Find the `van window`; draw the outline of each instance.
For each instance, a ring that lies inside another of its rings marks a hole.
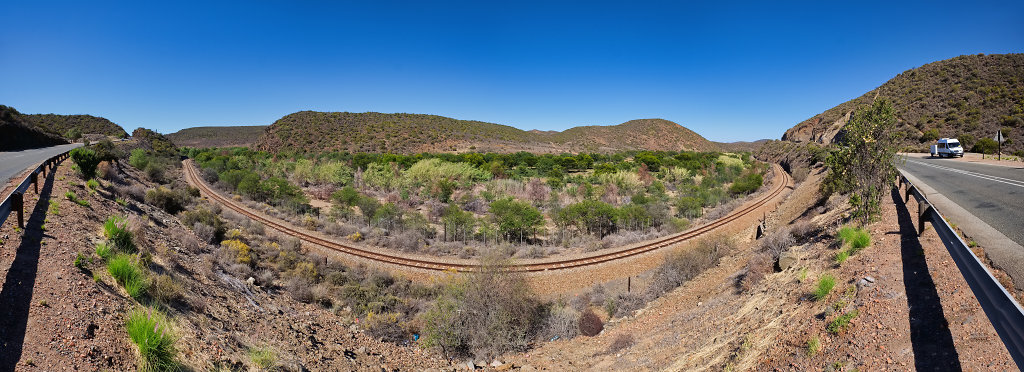
[[[953,141],[952,142],[948,142],[947,145],[950,148],[955,148],[960,147],[960,146],[959,142]]]

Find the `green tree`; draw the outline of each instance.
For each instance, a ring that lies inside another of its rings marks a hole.
[[[839,143],[830,153],[826,162],[829,171],[822,185],[822,192],[827,195],[836,192],[850,195],[851,204],[854,208],[854,217],[866,223],[879,213],[881,197],[894,184],[897,173],[894,161],[899,141],[894,110],[892,104],[888,99],[883,98],[877,100],[870,106],[858,110],[844,128]]]
[[[448,206],[445,210],[442,219],[444,227],[444,240],[459,240],[460,236],[464,240],[473,235],[473,227],[475,220],[470,212],[463,211],[454,203]]]
[[[539,210],[528,203],[518,201],[510,197],[497,200],[490,204],[490,210],[501,234],[508,240],[517,239],[521,242],[526,238],[535,235],[543,225],[544,219]]]

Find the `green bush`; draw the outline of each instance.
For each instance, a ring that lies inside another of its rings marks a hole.
[[[111,251],[109,245],[105,243],[97,243],[95,250],[96,255],[105,260],[110,257]]]
[[[829,274],[825,274],[820,278],[816,289],[813,296],[816,301],[820,301],[826,298],[831,292],[835,285],[835,277]]]
[[[140,170],[144,170],[151,160],[145,150],[140,148],[141,149],[135,149],[131,151],[129,159],[129,164],[136,168]]]
[[[994,154],[998,150],[999,144],[992,138],[985,137],[978,140],[975,144],[971,150],[971,152],[987,154]]]
[[[113,250],[124,253],[133,253],[137,250],[133,240],[132,233],[128,230],[125,218],[118,216],[112,216],[105,221],[103,229],[104,235]]]
[[[189,196],[182,190],[172,190],[160,185],[158,188],[148,190],[145,195],[145,201],[149,204],[158,207],[171,214],[175,214],[183,210],[188,202]]]
[[[247,354],[252,364],[261,370],[270,370],[277,365],[277,356],[275,352],[268,347],[253,347],[255,348],[250,348]]]
[[[753,192],[760,188],[763,184],[763,178],[761,174],[753,173],[748,173],[737,180],[730,186],[729,191],[733,194],[748,194]]]
[[[844,249],[839,252],[835,254],[834,261],[835,261],[837,265],[841,265],[848,259],[850,255],[849,251]]]
[[[144,270],[139,263],[133,260],[132,256],[124,254],[118,254],[108,261],[107,266],[108,271],[118,284],[124,287],[129,296],[138,299],[144,294],[148,284],[146,280]]]
[[[70,157],[77,167],[84,179],[89,179],[95,177],[97,167],[100,161],[100,160],[95,151],[85,147],[74,148],[70,153]]]
[[[175,345],[177,338],[174,331],[170,329],[169,319],[161,312],[150,308],[146,310],[137,309],[130,312],[126,324],[126,330],[131,340],[138,349],[139,354],[138,371],[166,371],[179,369],[175,359],[177,351]]]

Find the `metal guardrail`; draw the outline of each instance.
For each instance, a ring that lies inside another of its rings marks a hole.
[[[914,196],[918,203],[918,234],[923,233],[925,220],[929,220],[953,259],[1009,353],[1018,367],[1024,366],[1024,311],[1012,296],[998,281],[949,224],[941,214],[900,170],[899,188],[906,187],[904,202],[909,201],[910,195]]]
[[[10,213],[15,212],[17,215],[18,224],[19,228],[24,228],[24,194],[28,189],[30,185],[34,185],[34,190],[38,195],[39,189],[39,179],[41,174],[44,178],[48,169],[52,173],[58,163],[66,159],[70,150],[49,158],[34,169],[30,174],[26,176],[10,194],[5,197],[0,205],[0,225],[3,225]]]

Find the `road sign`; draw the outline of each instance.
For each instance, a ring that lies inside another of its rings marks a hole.
[[[994,138],[998,143],[1002,143],[1006,141],[1006,137],[1002,134],[1002,131],[997,131],[997,133],[995,137]]]

